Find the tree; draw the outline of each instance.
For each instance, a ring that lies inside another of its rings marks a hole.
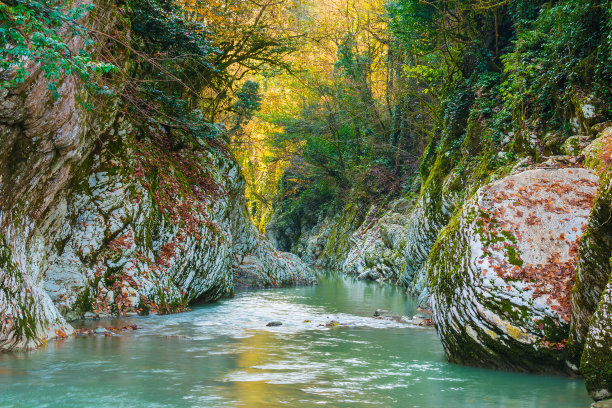
[[[82,79],[88,90],[98,93],[110,93],[109,88],[101,84],[101,76],[112,71],[116,71],[116,67],[110,63],[101,61],[87,51],[93,42],[88,30],[80,22],[84,15],[92,10],[93,5],[70,7],[67,0],[13,0],[0,3],[0,88],[12,87],[23,83],[36,68],[43,72],[55,97],[57,97],[57,82],[66,75],[76,75]],[[80,46],[70,46],[69,41],[75,36],[79,36],[82,42]]]

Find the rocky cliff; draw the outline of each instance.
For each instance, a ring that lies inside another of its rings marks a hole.
[[[147,137],[147,133],[167,131],[158,124],[144,130],[136,126],[119,98],[95,97],[86,93],[78,79],[70,76],[58,83],[58,98],[54,98],[42,73],[31,63],[29,80],[21,87],[2,91],[0,98],[0,234],[0,351],[35,348],[51,338],[69,336],[73,330],[68,322],[85,314],[103,316],[126,314],[168,313],[183,311],[192,300],[212,301],[232,294],[236,286],[274,287],[314,282],[312,275],[296,256],[278,252],[260,235],[250,221],[245,208],[243,180],[238,167],[222,141],[196,141],[180,148],[168,149]],[[96,7],[88,21],[96,29],[121,32],[127,42],[129,31],[114,3]],[[129,54],[122,53],[121,63],[130,65]],[[80,46],[77,37],[70,46]],[[118,83],[117,90],[126,85]]]
[[[572,363],[578,365],[586,380],[587,389],[592,397],[597,400],[612,398],[612,300],[610,291],[612,280],[612,174],[610,170],[612,163],[612,129],[608,128],[599,134],[599,137],[584,150],[587,166],[601,176],[599,191],[580,244],[578,261],[574,286],[571,293],[571,324],[569,340]]]

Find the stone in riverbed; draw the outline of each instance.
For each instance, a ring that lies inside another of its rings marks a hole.
[[[588,170],[579,168],[529,170],[506,178],[481,188],[441,234],[429,258],[429,282],[432,293],[433,318],[449,360],[463,364],[529,371],[564,370],[565,342],[569,333],[569,298],[574,276],[578,244],[588,219],[599,184],[599,178]]]
[[[374,315],[377,319],[386,320],[405,323],[409,323],[411,322],[409,318],[408,317],[394,314],[392,312],[385,310],[377,309],[374,314]]]
[[[275,327],[282,326],[283,324],[282,322],[278,321],[274,321],[267,323],[266,327]]]
[[[387,310],[377,309],[374,313],[374,317],[377,317],[389,315],[391,314],[391,312]]]
[[[101,327],[98,327],[93,331],[97,334],[105,334],[110,332],[105,328]]]
[[[86,312],[83,317],[85,319],[99,319],[99,316],[97,314],[90,312]]]
[[[432,326],[433,324],[431,319],[420,316],[414,316],[411,318],[405,316],[393,314],[392,312],[385,310],[377,309],[374,314],[374,317],[381,320],[385,320],[392,321],[420,326]]]
[[[593,408],[612,408],[612,399],[609,400],[601,401],[595,403],[590,406]]]

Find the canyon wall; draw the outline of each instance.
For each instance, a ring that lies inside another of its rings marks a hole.
[[[153,124],[143,132],[134,122],[121,98],[88,94],[77,77],[69,76],[59,81],[56,99],[48,88],[48,82],[35,64],[30,64],[28,82],[17,88],[5,89],[0,92],[0,262],[0,351],[36,348],[52,338],[70,335],[73,330],[69,321],[83,317],[179,312],[185,310],[191,301],[213,301],[233,294],[235,287],[271,287],[314,283],[313,275],[296,256],[279,252],[260,235],[249,219],[245,206],[243,179],[238,166],[221,140],[196,140],[181,148],[170,151],[146,135],[167,131],[162,126]],[[114,3],[98,2],[86,23],[100,32],[118,32],[126,42],[129,38],[129,26]],[[128,66],[132,61],[125,51],[117,61]],[[75,49],[84,45],[77,36],[69,45]],[[118,95],[126,84],[117,79],[115,85]],[[95,54],[100,43],[88,51]]]

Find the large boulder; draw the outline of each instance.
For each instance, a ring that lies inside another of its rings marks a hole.
[[[563,370],[565,365],[565,346],[569,333],[570,311],[570,293],[573,283],[579,243],[587,223],[599,185],[599,179],[593,172],[582,168],[567,168],[547,169],[539,168],[512,175],[480,188],[440,235],[429,258],[429,282],[432,293],[433,318],[449,360],[465,364],[528,371]]]

